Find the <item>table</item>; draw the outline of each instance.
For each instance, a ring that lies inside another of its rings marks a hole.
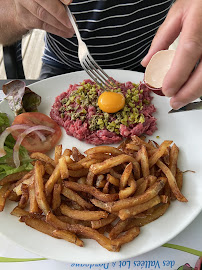
[[[193,222],[182,232],[168,243],[150,252],[129,260],[110,263],[98,264],[80,264],[59,262],[52,260],[48,260],[37,255],[31,253],[18,246],[0,234],[0,270],[35,270],[36,268],[39,270],[47,269],[52,270],[78,270],[82,269],[87,270],[91,269],[94,270],[102,270],[107,269],[114,270],[123,269],[121,270],[132,269],[138,270],[143,269],[153,270],[156,269],[161,269],[165,270],[170,269],[194,269],[195,264],[199,257],[202,256],[202,211]],[[0,80],[0,90],[5,81],[5,80]],[[0,99],[4,97],[1,90],[0,92]],[[27,85],[36,81],[26,81]]]

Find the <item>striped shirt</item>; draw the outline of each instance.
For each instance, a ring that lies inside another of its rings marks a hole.
[[[86,44],[92,56],[102,68],[121,69],[143,71],[140,62],[147,53],[153,38],[158,28],[163,22],[173,1],[171,0],[83,0],[73,0],[70,8],[76,19],[79,30],[83,40]],[[75,34],[72,38],[67,39],[48,33],[47,32],[45,40],[45,51],[42,59],[44,63],[71,71],[75,71],[82,70],[78,57],[78,42]]]

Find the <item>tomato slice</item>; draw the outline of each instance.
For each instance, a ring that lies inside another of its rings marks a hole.
[[[23,113],[15,117],[14,121],[13,121],[12,125],[21,124],[25,124],[30,126],[41,125],[47,126],[52,128],[56,131],[54,133],[47,131],[41,131],[46,138],[46,141],[42,142],[40,138],[38,137],[36,133],[33,132],[28,135],[23,139],[22,144],[28,151],[29,152],[40,152],[44,153],[48,151],[53,148],[58,142],[62,134],[61,129],[57,123],[45,114],[38,112],[30,112],[26,113]],[[14,132],[12,132],[12,134],[15,139],[25,130],[18,130]]]

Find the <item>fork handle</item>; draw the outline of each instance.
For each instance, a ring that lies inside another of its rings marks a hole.
[[[68,6],[65,6],[66,11],[73,27],[74,29],[78,40],[82,41],[82,39],[77,26],[74,18]]]

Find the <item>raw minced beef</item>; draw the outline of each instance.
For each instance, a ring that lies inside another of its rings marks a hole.
[[[125,105],[123,109],[116,113],[106,113],[101,111],[97,103],[99,97],[103,92],[103,90],[91,80],[85,80],[79,84],[70,85],[67,91],[62,93],[58,96],[56,98],[51,110],[50,115],[52,119],[65,128],[67,134],[73,136],[82,141],[95,145],[116,143],[120,141],[124,138],[128,138],[134,135],[140,136],[141,134],[152,135],[155,130],[157,130],[156,123],[156,118],[151,115],[157,110],[151,102],[152,98],[150,95],[150,91],[143,83],[135,84],[131,82],[123,83],[118,83],[118,88],[113,88],[109,91],[120,92],[125,96]]]

